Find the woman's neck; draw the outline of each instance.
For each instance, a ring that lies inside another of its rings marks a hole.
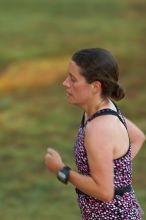
[[[99,101],[96,100],[91,103],[89,104],[91,105],[87,105],[84,109],[86,113],[87,117],[89,117],[95,113],[96,112],[102,109],[107,108],[110,106],[110,100],[107,98],[101,98],[99,99],[97,100]]]

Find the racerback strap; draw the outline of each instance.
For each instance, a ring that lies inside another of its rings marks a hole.
[[[95,113],[90,117],[88,119],[84,124],[84,119],[85,117],[83,113],[83,116],[81,124],[84,126],[86,126],[87,123],[95,118],[99,116],[106,115],[113,115],[119,118],[119,119],[123,124],[126,128],[127,129],[126,123],[124,117],[120,111],[117,107],[116,105],[117,111],[115,111],[111,109],[107,108],[108,109],[103,109]]]

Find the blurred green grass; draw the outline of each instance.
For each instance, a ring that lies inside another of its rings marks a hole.
[[[38,57],[53,56],[72,53],[75,50],[81,47],[92,47],[99,46],[108,48],[114,50],[115,54],[123,56],[137,58],[138,54],[141,56],[144,55],[145,41],[145,37],[146,33],[145,28],[145,15],[146,5],[145,1],[128,1],[104,0],[100,1],[94,0],[90,1],[86,0],[61,0],[63,1],[55,0],[56,1],[48,0],[24,0],[19,1],[17,0],[7,0],[1,1],[0,14],[0,24],[1,28],[0,33],[0,59],[1,65],[16,60]],[[137,41],[139,44],[137,47]]]
[[[71,55],[73,51],[82,47],[105,47],[110,50],[115,54],[119,61],[121,73],[121,82],[126,87],[127,93],[127,98],[119,104],[125,115],[134,121],[146,134],[145,111],[145,102],[146,86],[145,72],[146,64],[145,60],[146,38],[146,29],[145,25],[146,13],[146,2],[136,0],[130,1],[124,0],[120,2],[115,0],[90,1],[84,0],[28,0],[22,1],[14,0],[6,0],[0,2],[0,64],[2,69],[11,62],[22,60],[33,59],[39,57],[47,57],[67,55]],[[11,220],[18,219],[27,220],[34,219],[38,220],[43,219],[55,220],[80,219],[80,214],[76,202],[76,196],[71,184],[67,188],[61,184],[50,174],[46,170],[43,159],[48,146],[53,146],[62,154],[65,162],[72,167],[74,167],[73,156],[73,146],[82,113],[75,107],[71,106],[66,103],[64,92],[60,81],[50,87],[22,88],[12,92],[0,94],[0,122],[1,126],[0,141],[0,220]],[[146,155],[146,143],[133,163],[133,183],[136,190],[137,196],[145,212],[146,212],[146,173],[145,161]]]
[[[8,97],[2,98],[8,100],[10,105],[6,104],[1,110],[0,120],[1,122],[1,129],[0,140],[1,144],[0,155],[0,189],[0,219],[37,219],[76,219],[78,212],[75,201],[75,194],[71,186],[67,188],[61,184],[49,174],[45,167],[43,159],[48,146],[53,146],[61,152],[63,153],[64,160],[74,168],[72,157],[73,148],[72,147],[75,136],[75,131],[78,124],[79,115],[76,108],[68,108],[63,97],[63,90],[58,84],[49,88],[42,88],[26,92],[25,95],[19,94],[18,92]],[[69,117],[72,113],[75,117]],[[63,212],[57,211],[58,210],[63,210]]]

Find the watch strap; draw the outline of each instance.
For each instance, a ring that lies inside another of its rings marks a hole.
[[[59,179],[62,183],[67,184],[68,183],[69,175],[71,168],[67,166],[66,166],[62,168],[58,171],[57,175],[58,181]]]

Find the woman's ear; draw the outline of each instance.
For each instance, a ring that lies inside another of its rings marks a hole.
[[[95,93],[99,93],[100,90],[101,92],[102,85],[101,87],[101,82],[99,81],[94,81],[92,84],[92,89],[94,93],[95,95]]]

